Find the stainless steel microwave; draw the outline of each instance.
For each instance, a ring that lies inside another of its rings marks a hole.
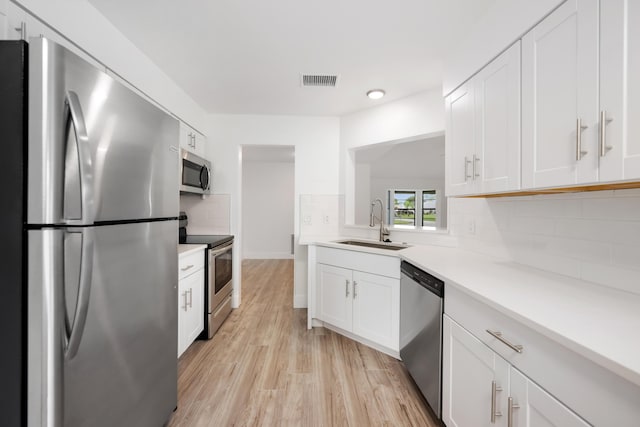
[[[210,194],[212,165],[211,162],[181,148],[180,167],[180,192],[203,194]]]

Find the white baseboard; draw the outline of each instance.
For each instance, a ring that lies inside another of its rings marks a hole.
[[[294,259],[293,255],[287,252],[265,252],[263,253],[247,253],[243,255],[243,259]]]

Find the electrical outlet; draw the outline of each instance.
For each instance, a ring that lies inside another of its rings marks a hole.
[[[325,224],[329,224],[330,222],[330,220],[329,215],[323,215],[323,223]]]
[[[471,219],[472,220],[468,220],[467,225],[467,233],[471,235],[474,235],[476,231],[476,225],[475,220]]]
[[[306,215],[304,216],[303,217],[303,224],[306,225],[312,225],[312,219],[311,215]]]

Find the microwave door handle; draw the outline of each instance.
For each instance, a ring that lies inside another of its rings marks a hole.
[[[69,331],[67,331],[67,346],[65,352],[65,359],[70,360],[74,358],[77,353],[83,334],[87,318],[93,272],[94,243],[93,228],[82,228],[82,244],[80,257],[80,273],[78,294],[73,323]]]
[[[74,91],[68,90],[65,99],[65,104],[68,108],[69,115],[71,119],[76,138],[79,167],[81,199],[81,210],[82,214],[80,220],[66,220],[67,225],[86,225],[93,224],[95,219],[94,206],[94,188],[93,177],[94,179],[93,165],[87,129],[79,99],[77,95]]]

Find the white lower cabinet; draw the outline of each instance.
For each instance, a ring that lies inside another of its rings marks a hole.
[[[446,315],[443,324],[443,422],[449,427],[490,427],[494,426],[511,427],[580,427],[589,425],[567,407],[533,382],[490,348]]]
[[[179,358],[204,329],[204,285],[205,281],[204,258],[204,254],[202,250],[179,259],[180,276],[178,290],[178,343],[177,354]]]
[[[520,427],[585,427],[589,425],[555,398],[534,383],[519,371],[510,367],[510,398],[507,402],[507,426]]]
[[[318,264],[318,281],[317,285],[318,293],[318,319],[364,339],[396,351],[399,351],[399,279],[392,278],[325,264]]]
[[[509,364],[484,344],[445,315],[443,325],[443,406],[442,417],[446,425],[450,427],[480,427],[498,425],[506,425],[501,418],[494,414],[504,412],[503,397],[508,394],[508,386]],[[491,398],[495,393],[495,399]]]

